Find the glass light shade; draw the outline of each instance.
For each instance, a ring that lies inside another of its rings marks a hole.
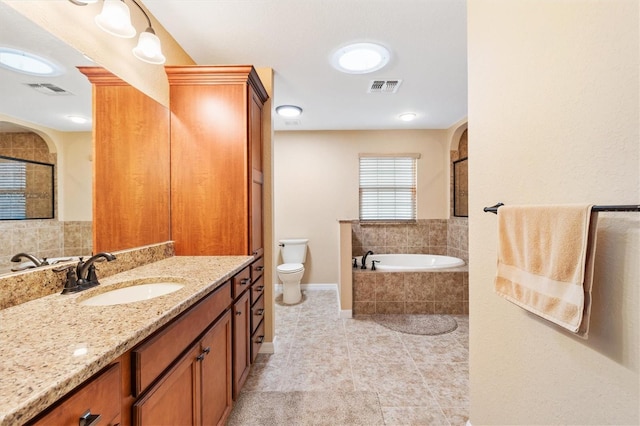
[[[104,0],[103,8],[100,14],[95,17],[95,21],[96,25],[106,32],[117,37],[127,38],[131,38],[135,36],[136,32],[135,28],[132,26],[130,16],[130,11],[127,5],[120,0]]]
[[[160,41],[158,37],[152,32],[153,30],[148,29],[139,35],[139,40],[137,46],[132,50],[134,55],[135,56],[142,61],[154,64],[163,64],[166,60],[165,56],[162,54]]]
[[[276,113],[281,116],[287,118],[294,118],[300,116],[302,113],[302,108],[299,107],[294,105],[281,105],[276,108]]]

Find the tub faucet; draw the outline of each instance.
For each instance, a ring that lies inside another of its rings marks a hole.
[[[27,259],[31,261],[35,266],[36,267],[47,265],[49,264],[46,259],[45,257],[41,259],[33,255],[26,253],[19,253],[15,255],[11,258],[12,263],[13,262],[19,262],[24,259]]]
[[[370,249],[362,258],[362,264],[361,269],[366,269],[366,265],[367,257],[374,254]]]

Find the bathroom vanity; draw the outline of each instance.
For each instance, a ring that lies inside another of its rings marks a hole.
[[[247,375],[260,338],[261,263],[250,256],[209,256],[187,257],[175,256],[102,279],[101,286],[72,295],[54,294],[0,311],[0,319],[3,325],[0,337],[0,351],[5,369],[0,387],[0,424],[89,424],[100,415],[97,424],[223,424],[232,408],[232,394],[237,395]],[[180,290],[149,300],[110,306],[82,306],[82,302],[100,292],[151,279],[173,280],[185,284]],[[233,315],[247,318],[232,328]]]

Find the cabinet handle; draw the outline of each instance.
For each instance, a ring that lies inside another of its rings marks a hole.
[[[257,286],[255,290],[258,292],[262,292],[264,290],[264,286]]]
[[[79,426],[92,426],[97,425],[102,415],[98,414],[91,414],[91,410],[87,410],[79,419]]]
[[[258,336],[256,339],[256,343],[263,343],[264,340],[264,336]]]
[[[264,266],[258,266],[254,268],[255,270],[260,272],[264,270]]]
[[[203,349],[203,353],[207,354],[210,353],[210,347],[207,347]]]
[[[245,285],[249,283],[252,280],[249,278],[245,278],[240,281],[241,286],[242,285]]]
[[[235,315],[240,316],[238,315],[242,315],[242,312],[240,311],[236,311]]]
[[[259,309],[257,310],[255,315],[260,316],[262,316],[264,313],[264,309]]]
[[[204,358],[205,357],[205,353],[204,352],[202,353],[195,358],[199,361],[202,361]]]

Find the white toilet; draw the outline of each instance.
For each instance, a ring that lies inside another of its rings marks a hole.
[[[300,288],[300,282],[304,273],[304,264],[306,257],[308,239],[283,239],[278,241],[281,248],[281,252],[284,263],[277,267],[277,274],[283,285],[283,304],[293,304],[297,303],[301,300],[302,296]]]

